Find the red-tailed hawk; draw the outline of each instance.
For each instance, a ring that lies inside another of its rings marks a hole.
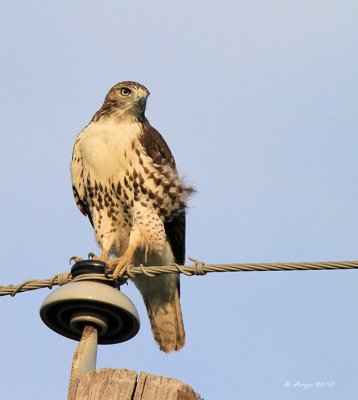
[[[71,168],[73,190],[76,202],[82,213],[88,216],[93,226],[96,239],[102,251],[99,259],[115,267],[115,277],[123,274],[129,264],[157,265],[184,264],[185,252],[185,211],[187,198],[194,189],[183,184],[177,173],[174,159],[165,141],[158,131],[151,126],[144,114],[149,91],[142,85],[135,82],[127,81],[116,84],[108,93],[101,108],[96,112],[91,121],[80,133],[74,146]],[[164,274],[156,277],[141,276],[133,279],[143,298],[147,309],[154,337],[162,350],[168,352],[181,349],[186,341],[179,298],[179,274]],[[110,255],[116,256],[110,260]]]

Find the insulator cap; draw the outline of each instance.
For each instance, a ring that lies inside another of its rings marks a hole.
[[[117,289],[112,286],[112,281],[106,279],[103,273],[106,264],[96,260],[85,260],[75,264],[72,269],[73,281],[53,291],[44,301],[40,310],[40,315],[44,323],[54,331],[66,337],[79,341],[85,325],[95,325],[98,329],[98,344],[112,344],[122,342],[130,339],[136,335],[140,327],[138,312],[130,299]]]

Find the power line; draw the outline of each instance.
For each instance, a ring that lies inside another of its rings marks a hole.
[[[177,264],[165,266],[136,266],[130,265],[127,270],[124,280],[143,274],[147,276],[156,276],[165,273],[181,273],[187,276],[202,275],[213,272],[226,272],[281,271],[286,271],[325,270],[350,269],[358,269],[358,261],[328,262],[312,262],[290,263],[250,263],[228,264],[206,264],[193,258],[189,258],[194,264],[189,266],[185,265],[182,266]],[[72,276],[70,272],[55,275],[51,278],[42,280],[34,279],[29,279],[17,285],[0,286],[0,296],[10,295],[14,296],[18,293],[43,288],[51,288],[58,285],[63,285],[72,281]],[[112,279],[109,275],[108,279]]]

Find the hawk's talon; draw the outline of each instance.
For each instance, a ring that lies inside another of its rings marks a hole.
[[[71,266],[72,262],[76,263],[84,260],[80,257],[76,256],[72,256],[69,260],[69,263]]]
[[[113,260],[113,263],[115,267],[112,275],[114,280],[116,280],[119,278],[123,278],[127,271],[128,265],[129,267],[130,262],[129,258],[125,256],[123,256],[115,260]]]
[[[88,259],[93,260],[99,259],[98,258],[95,253],[91,252],[89,252],[88,255]]]
[[[106,263],[106,265],[104,269],[104,273],[106,277],[111,278],[112,278],[113,273],[115,269],[115,266],[108,263]]]
[[[118,290],[120,286],[124,284],[128,284],[128,277],[124,277],[123,275],[118,275],[116,278],[114,275],[117,268],[117,264],[116,266],[118,260],[109,261],[111,262],[106,263],[106,265],[104,269],[104,275],[108,278],[113,280],[117,286]]]
[[[118,289],[121,285],[126,284],[128,285],[128,279],[123,277],[119,277],[115,280],[114,281],[118,287]]]

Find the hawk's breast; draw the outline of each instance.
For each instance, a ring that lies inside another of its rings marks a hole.
[[[84,197],[91,215],[97,240],[100,245],[105,238],[116,236],[116,248],[125,248],[133,225],[134,214],[141,210],[145,211],[145,215],[150,217],[151,213],[159,216],[162,221],[168,220],[177,213],[185,210],[185,201],[188,196],[188,192],[181,182],[175,170],[168,165],[160,165],[155,163],[141,143],[140,138],[143,133],[142,123],[121,123],[109,120],[92,122],[80,135],[78,142],[79,150],[82,156],[83,172]]]
[[[110,121],[92,123],[84,130],[80,136],[80,141],[79,145],[83,160],[84,169],[89,169],[91,173],[95,175],[99,181],[103,181],[111,179],[127,169],[135,155],[132,145],[133,141],[136,140],[141,132],[141,125],[137,123],[124,123],[120,124]]]

